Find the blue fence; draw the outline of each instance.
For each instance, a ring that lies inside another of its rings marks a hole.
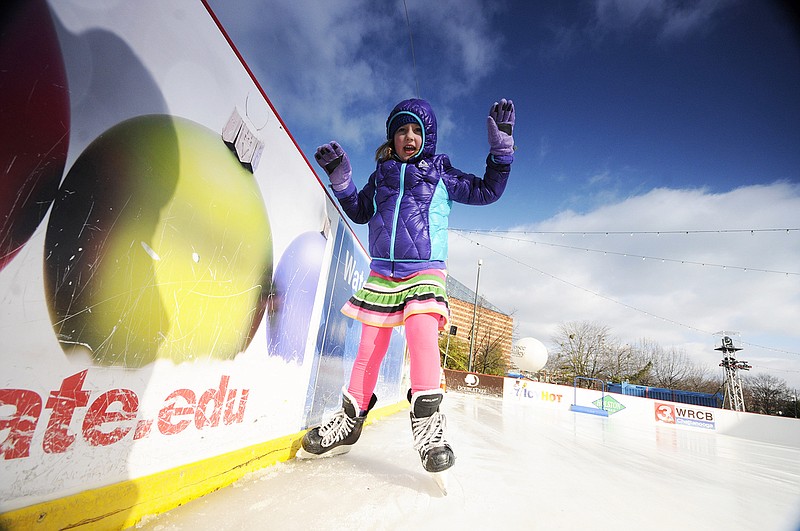
[[[663,400],[702,406],[718,408],[722,407],[724,396],[722,393],[713,394],[687,391],[676,390],[623,383],[619,384],[612,383],[608,383],[607,388],[608,392],[616,393],[631,396],[635,396],[659,400]]]

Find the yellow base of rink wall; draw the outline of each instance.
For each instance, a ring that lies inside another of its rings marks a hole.
[[[145,516],[163,513],[233,483],[249,473],[294,458],[298,450],[305,431],[296,433],[239,450],[148,476],[78,493],[74,495],[0,514],[0,531],[77,529],[82,530],[105,530],[124,529],[134,526]],[[368,425],[375,421],[408,408],[406,400],[374,410],[365,424]]]

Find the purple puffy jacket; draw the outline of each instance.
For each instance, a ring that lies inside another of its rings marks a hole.
[[[448,241],[448,217],[453,201],[473,205],[484,205],[496,201],[504,191],[514,156],[495,157],[489,154],[483,179],[454,168],[446,154],[436,155],[436,118],[428,102],[419,98],[399,102],[387,119],[387,138],[390,133],[392,122],[399,117],[412,117],[423,126],[423,148],[420,154],[404,163],[394,158],[379,164],[360,193],[352,183],[345,189],[335,194],[348,217],[357,224],[369,223],[369,252],[372,258],[371,269],[381,274],[394,277],[404,277],[421,270],[432,268],[445,269]]]

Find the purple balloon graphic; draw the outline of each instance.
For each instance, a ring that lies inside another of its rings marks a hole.
[[[322,233],[313,231],[301,234],[291,243],[283,254],[274,271],[271,307],[267,321],[267,329],[268,351],[270,355],[278,356],[288,361],[302,362],[308,336],[311,317],[327,239]]]

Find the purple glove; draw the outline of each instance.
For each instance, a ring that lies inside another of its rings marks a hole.
[[[330,180],[332,189],[337,192],[345,189],[350,185],[352,172],[348,157],[341,147],[334,140],[329,143],[318,147],[315,156],[317,163],[324,169]]]
[[[488,139],[490,147],[490,153],[495,156],[512,155],[514,151],[513,128],[515,121],[515,110],[512,100],[501,99],[499,103],[495,102],[490,109],[489,115],[487,118]]]

